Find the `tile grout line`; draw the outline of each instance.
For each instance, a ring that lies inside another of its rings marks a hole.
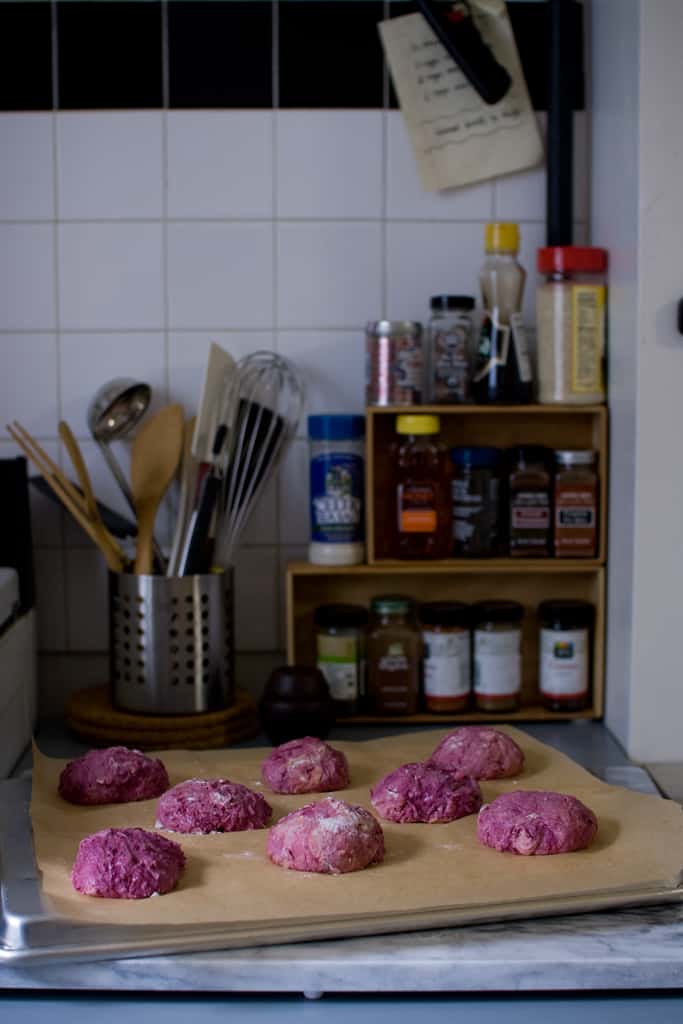
[[[387,61],[383,58],[383,78],[382,82],[383,94],[381,145],[381,226],[381,239],[380,258],[381,264],[380,291],[380,317],[384,318],[389,315],[387,310],[388,296],[388,230],[389,226],[387,193],[389,168],[388,163],[388,142],[389,120],[388,111],[390,90],[389,85],[389,73]],[[384,20],[388,19],[390,14],[390,7],[389,0],[384,0],[383,9]]]
[[[273,0],[271,7],[271,76],[272,94],[271,101],[272,133],[271,137],[272,143],[271,165],[272,171],[272,264],[273,286],[272,295],[273,347],[277,353],[280,349],[279,319],[278,315],[279,301],[279,269],[278,250],[279,228],[278,216],[279,212],[278,179],[277,169],[278,165],[280,84],[279,40],[280,9],[278,0]],[[281,555],[282,468],[283,462],[277,468],[274,482],[275,492],[275,525],[274,568],[279,578],[274,590],[275,632],[277,637],[284,612],[281,590],[279,582]]]
[[[167,0],[162,0],[161,11],[162,84],[162,129],[161,134],[162,168],[161,268],[163,287],[163,326],[164,348],[164,379],[166,391],[166,401],[170,402],[170,296],[168,246],[168,122],[170,98],[170,67],[168,5]]]
[[[56,0],[51,0],[51,45],[52,67],[52,135],[51,139],[53,160],[53,252],[54,266],[55,340],[56,386],[55,398],[58,419],[63,419],[62,362],[62,317],[60,287],[60,279],[59,214],[60,210],[59,195],[59,148],[58,144],[59,92],[59,60],[58,13]],[[70,573],[68,554],[67,524],[65,510],[59,510],[59,523],[62,600],[64,611],[64,634],[62,641],[65,652],[71,651],[71,614],[68,585]],[[57,452],[57,462],[63,469],[62,448],[58,443]]]

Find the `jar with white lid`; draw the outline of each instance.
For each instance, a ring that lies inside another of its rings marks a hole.
[[[538,250],[537,263],[542,279],[538,286],[536,297],[537,323],[537,367],[538,375],[537,396],[540,403],[577,404],[592,404],[605,402],[606,316],[606,287],[607,251],[597,247],[549,246]]]
[[[309,546],[309,561],[314,564],[337,566],[358,564],[364,561],[364,454],[365,418],[361,415],[332,414],[309,416],[311,542]]]

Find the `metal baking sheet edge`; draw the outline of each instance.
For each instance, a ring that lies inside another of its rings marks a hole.
[[[78,924],[51,912],[40,888],[40,874],[34,858],[30,814],[31,778],[0,782],[0,963],[18,964],[104,960],[132,955],[143,956],[211,950],[403,932],[524,918],[552,916],[683,901],[683,887],[596,893],[575,897],[524,901],[477,908],[447,907],[382,915],[342,917],[321,921],[293,920],[256,927],[252,924],[181,927],[175,929],[139,926],[129,927]]]

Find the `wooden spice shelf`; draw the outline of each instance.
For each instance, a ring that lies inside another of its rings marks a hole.
[[[371,564],[365,563],[360,565],[332,567],[315,565],[303,562],[292,563],[292,568],[300,575],[336,575],[353,576],[380,575],[390,573],[429,575],[444,575],[461,574],[465,575],[518,574],[538,573],[543,574],[560,574],[584,573],[596,570],[604,566],[604,562],[597,559],[537,559],[501,558],[497,559],[455,559],[424,561],[378,560]]]
[[[316,660],[314,620],[315,607],[328,603],[353,603],[368,608],[373,597],[382,593],[404,593],[417,601],[454,600],[470,603],[490,599],[509,599],[521,602],[525,612],[522,627],[522,677],[521,710],[513,713],[477,712],[393,717],[359,716],[353,718],[353,724],[406,724],[454,721],[552,720],[602,717],[604,701],[604,655],[605,569],[598,564],[563,563],[551,572],[543,560],[525,560],[525,565],[511,559],[497,567],[491,564],[488,572],[478,571],[478,564],[470,571],[456,571],[447,563],[429,565],[404,562],[388,565],[364,565],[349,567],[326,567],[300,562],[289,564],[287,571],[287,655],[289,664],[314,664]],[[541,707],[538,695],[538,655],[539,625],[537,610],[541,600],[575,598],[591,601],[597,609],[592,657],[592,691],[590,707],[580,712],[549,712]]]
[[[482,724],[496,722],[528,722],[585,719],[593,719],[597,716],[592,708],[576,712],[558,712],[550,711],[538,704],[533,704],[515,711],[502,712],[497,714],[471,711],[435,714],[426,712],[403,716],[367,715],[344,716],[336,720],[338,725],[357,725],[361,726],[376,725],[393,725],[399,727],[403,725],[446,725],[457,723]]]
[[[289,663],[312,664],[316,659],[313,614],[319,603],[353,603],[368,607],[373,596],[382,593],[404,593],[418,601],[453,600],[471,603],[481,600],[506,599],[522,602],[525,612],[522,628],[522,685],[520,710],[513,712],[475,712],[397,716],[358,715],[340,720],[348,724],[401,726],[474,722],[550,721],[602,718],[604,702],[605,590],[607,547],[608,458],[608,411],[606,405],[533,405],[523,406],[483,405],[398,407],[373,407],[366,409],[366,510],[367,564],[345,567],[317,566],[301,562],[290,564],[287,573],[287,651]],[[526,559],[506,557],[486,559],[451,559],[425,562],[400,561],[390,558],[389,538],[384,526],[394,516],[391,450],[396,438],[395,417],[404,413],[439,415],[441,440],[449,446],[478,445],[506,448],[524,444],[559,449],[595,449],[599,479],[599,548],[596,559]],[[576,598],[594,603],[596,614],[592,659],[592,689],[589,708],[578,712],[549,712],[541,706],[538,693],[538,606],[542,600]]]

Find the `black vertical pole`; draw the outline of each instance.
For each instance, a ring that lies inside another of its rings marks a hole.
[[[576,69],[573,65],[574,52],[573,39],[574,26],[572,0],[549,0],[550,10],[550,53],[547,146],[547,245],[568,245],[572,243],[573,216],[573,91]]]

